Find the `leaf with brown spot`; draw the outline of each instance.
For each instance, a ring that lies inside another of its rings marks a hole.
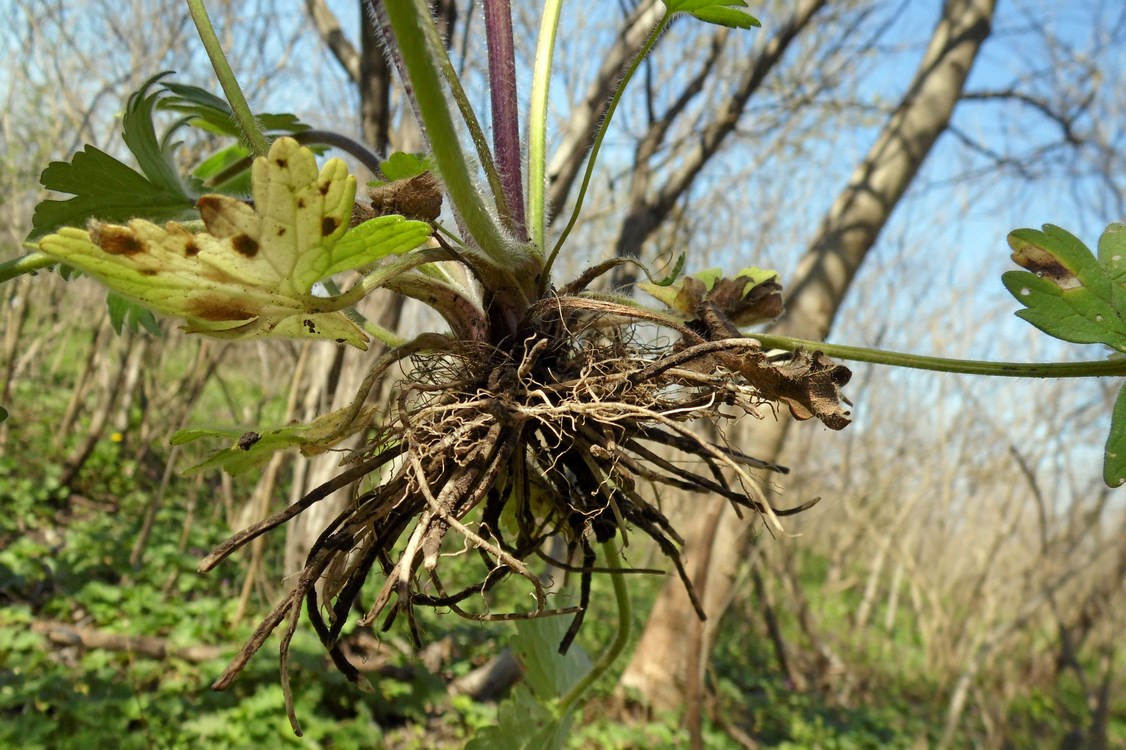
[[[432,230],[429,225],[395,216],[382,217],[349,231],[356,182],[339,159],[331,159],[319,171],[313,153],[290,138],[278,138],[271,147],[269,157],[257,159],[252,168],[253,205],[222,195],[206,195],[197,203],[207,231],[193,234],[174,222],[161,226],[139,219],[122,226],[92,223],[87,231],[67,227],[39,241],[41,250],[89,273],[119,293],[158,312],[186,318],[186,330],[223,338],[239,338],[274,335],[344,340],[360,348],[366,347],[366,335],[338,310],[344,305],[312,294],[313,284],[331,275],[363,266],[390,254],[405,252],[425,242]]]
[[[1026,308],[1015,313],[1052,337],[1076,343],[1100,343],[1126,353],[1126,225],[1115,223],[1108,226],[1098,242],[1098,257],[1079,239],[1057,226],[1044,225],[1042,231],[1028,228],[1012,231],[1008,238],[1013,261],[1027,270],[1006,272],[1001,279],[1009,292]],[[1104,454],[1103,479],[1108,486],[1117,487],[1126,483],[1126,388],[1122,388],[1116,400]]]
[[[376,413],[376,407],[368,405],[352,416],[350,407],[331,412],[306,423],[291,424],[277,429],[260,432],[247,432],[235,429],[191,428],[180,430],[173,435],[170,442],[175,446],[205,438],[220,438],[233,441],[225,448],[213,454],[203,462],[184,471],[184,475],[221,467],[233,476],[263,465],[277,451],[297,446],[305,456],[321,454],[342,440],[365,428]]]
[[[1007,272],[1001,278],[1008,290],[1025,308],[1016,314],[1046,333],[1062,340],[1078,343],[1103,343],[1126,353],[1126,290],[1114,274],[1121,274],[1121,252],[1103,252],[1105,242],[1100,242],[1100,259],[1096,257],[1080,240],[1059,227],[1044,225],[1043,230],[1019,229],[1009,234],[1013,261],[1028,270]],[[1103,237],[1115,237],[1114,224]]]

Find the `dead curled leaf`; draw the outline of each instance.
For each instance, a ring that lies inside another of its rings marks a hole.
[[[841,389],[851,379],[851,370],[835,362],[822,352],[797,349],[789,360],[780,364],[772,363],[759,347],[749,348],[744,344],[748,339],[742,335],[721,305],[722,299],[712,300],[710,295],[697,308],[698,319],[687,323],[688,328],[721,347],[724,341],[739,340],[739,348],[720,349],[696,362],[694,369],[702,365],[709,369],[719,366],[741,375],[767,398],[785,403],[794,418],[800,421],[816,417],[831,429],[840,430],[851,422],[850,412],[842,405]],[[771,297],[778,297],[778,314],[781,308],[780,285],[773,284],[774,289],[767,290],[762,300],[772,306]],[[712,290],[721,289],[722,278]]]
[[[760,350],[737,354],[725,353],[718,355],[719,362],[725,367],[741,374],[768,398],[785,403],[794,418],[800,421],[816,417],[830,429],[841,430],[851,422],[851,414],[842,402],[841,388],[851,380],[851,369],[834,362],[821,351],[794,350],[791,360],[781,364],[773,364]]]
[[[803,421],[815,417],[834,430],[842,429],[850,423],[851,417],[840,390],[851,380],[851,369],[835,362],[822,352],[796,349],[788,361],[781,363],[772,362],[755,340],[738,335],[722,335],[730,323],[713,309],[703,320],[693,322],[708,326],[710,335],[708,340],[681,348],[645,373],[649,375],[673,367],[709,374],[721,368],[738,375],[757,390],[763,399],[785,403],[796,420]],[[690,324],[689,329],[697,328]]]
[[[412,219],[430,222],[435,222],[441,213],[442,197],[441,186],[436,177],[430,172],[424,172],[412,177],[398,180],[368,189],[372,210],[376,216],[399,214]]]
[[[774,277],[755,283],[753,277],[740,275],[734,279],[718,278],[712,287],[702,298],[702,302],[713,304],[738,326],[746,326],[773,319],[781,314],[783,310],[781,294],[781,286]],[[685,281],[684,289],[688,290],[690,285],[700,287],[693,290],[696,295],[703,291],[703,283],[689,277]]]

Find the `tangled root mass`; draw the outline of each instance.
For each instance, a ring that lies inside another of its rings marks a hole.
[[[402,613],[418,638],[412,609],[419,606],[441,607],[478,619],[569,613],[573,619],[559,650],[566,651],[582,624],[596,558],[593,545],[634,530],[650,537],[677,570],[701,619],[704,614],[680,557],[681,538],[652,498],[664,487],[719,496],[770,521],[808,506],[781,511],[766,504],[757,472],[787,470],[756,459],[723,442],[723,422],[747,415],[760,418],[783,403],[799,419],[815,416],[836,429],[849,421],[838,394],[850,372],[818,353],[798,353],[783,364],[771,361],[756,343],[706,316],[680,329],[675,344],[645,344],[639,340],[644,314],[635,308],[564,294],[534,304],[523,332],[496,345],[458,342],[445,351],[407,357],[408,376],[397,385],[385,419],[368,445],[348,458],[349,468],[293,506],[232,538],[201,565],[209,568],[249,540],[282,523],[334,491],[370,474],[382,477],[332,522],[314,544],[297,582],[215,684],[218,690],[230,684],[272,631],[288,619],[282,638],[283,683],[290,703],[285,661],[302,605],[337,666],[354,682],[363,679],[338,646],[343,627],[376,565],[384,582],[359,624],[379,622],[385,630]],[[551,611],[542,581],[526,567],[530,557],[545,557],[545,541],[558,535],[565,541],[570,561],[546,559],[580,575],[578,606]],[[513,615],[472,614],[460,605],[512,575],[523,577],[535,596],[535,611]],[[481,560],[479,579],[450,591],[441,578],[442,546],[452,532]]]

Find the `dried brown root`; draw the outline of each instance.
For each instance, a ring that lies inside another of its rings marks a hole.
[[[375,488],[360,495],[317,539],[294,588],[263,622],[214,686],[227,687],[283,619],[282,667],[288,711],[296,729],[286,663],[302,600],[312,625],[338,668],[353,682],[363,679],[338,646],[342,630],[377,565],[384,581],[358,625],[365,626],[381,619],[385,630],[403,613],[413,636],[419,640],[415,606],[445,608],[472,620],[568,614],[574,617],[560,647],[565,651],[577,634],[589,604],[591,577],[597,571],[594,543],[637,532],[649,537],[671,561],[701,619],[706,617],[680,556],[681,537],[650,497],[658,487],[717,495],[781,528],[777,517],[806,508],[779,510],[767,503],[758,471],[788,471],[723,444],[722,423],[741,416],[762,418],[782,402],[798,418],[817,416],[831,427],[848,420],[837,396],[849,373],[815,353],[780,364],[772,363],[752,339],[727,337],[709,341],[706,329],[673,326],[682,339],[673,346],[641,343],[635,324],[654,318],[645,311],[587,297],[563,296],[542,300],[530,310],[526,331],[494,346],[442,340],[446,347],[409,345],[380,360],[357,403],[378,383],[392,363],[408,357],[411,367],[373,441],[354,455],[354,465],[289,508],[231,538],[200,564],[206,570],[252,539],[280,525],[340,487],[376,471],[384,476]],[[579,577],[578,606],[553,608],[543,583],[526,565],[557,534],[565,540],[572,559],[553,562]],[[473,596],[490,590],[513,575],[530,587],[536,604],[531,612],[476,612],[463,606]],[[473,550],[482,564],[480,577],[452,588],[442,579],[441,558]]]

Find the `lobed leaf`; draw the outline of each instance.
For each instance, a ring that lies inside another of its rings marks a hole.
[[[1126,353],[1126,226],[1116,222],[1108,226],[1099,240],[1097,257],[1076,237],[1056,226],[1044,224],[1043,231],[1019,228],[1008,235],[1013,261],[1027,270],[1006,272],[1001,279],[1009,292],[1026,307],[1015,314],[1051,336],[1074,343],[1100,343]],[[1104,453],[1104,482],[1111,487],[1121,486],[1126,480],[1126,393],[1125,386],[1116,399]]]
[[[162,138],[157,137],[152,113],[162,92],[149,93],[149,89],[169,72],[163,72],[151,78],[129,98],[122,120],[124,141],[137,160],[140,173],[90,144],[74,155],[70,162],[52,161],[40,176],[41,184],[48,190],[75,196],[65,200],[48,199],[38,203],[33,218],[30,239],[38,238],[62,226],[83,224],[91,218],[119,223],[143,214],[153,220],[181,218],[191,213],[202,184],[196,179],[182,180],[178,173],[172,155],[175,145],[169,142],[175,127]]]
[[[428,239],[430,225],[393,216],[380,217],[349,232],[356,182],[340,159],[331,159],[318,171],[313,153],[290,138],[278,138],[267,157],[256,159],[252,168],[254,206],[223,195],[206,195],[197,203],[207,232],[193,234],[174,221],[162,226],[136,218],[124,226],[92,223],[89,230],[65,228],[40,240],[40,251],[84,270],[120,294],[155,311],[186,319],[185,329],[225,339],[273,335],[329,339],[366,349],[366,335],[340,311],[336,300],[312,295],[313,284],[333,274],[357,268],[386,256],[407,251]]]
[[[465,746],[467,750],[563,750],[567,745],[573,714],[569,713],[560,719],[552,711],[535,700],[524,686],[518,685],[513,691],[512,696],[497,707],[498,724],[478,731],[473,739]]]
[[[161,109],[178,112],[190,117],[193,126],[215,134],[241,138],[242,133],[226,100],[201,88],[187,84],[163,82],[163,89],[171,95],[160,98],[159,105]],[[302,123],[297,116],[287,113],[266,113],[254,115],[263,131],[276,134],[305,132],[310,129],[309,125]]]
[[[1027,270],[1006,272],[1002,277],[1005,288],[1027,308],[1016,314],[1051,336],[1074,343],[1104,343],[1120,351],[1126,351],[1126,289],[1119,280],[1126,271],[1126,263],[1119,263],[1122,257],[1120,231],[1108,229],[1109,239],[1100,242],[1100,258],[1096,258],[1082,242],[1058,226],[1045,225],[1043,230],[1019,229],[1009,234],[1013,260]]]
[[[745,11],[747,4],[744,0],[666,0],[665,4],[669,13],[684,13],[706,22],[732,28],[738,28],[747,29],[761,26],[759,20]]]
[[[385,160],[380,163],[380,168],[387,182],[411,178],[432,170],[433,166],[424,154],[394,152]],[[378,184],[383,184],[381,180]]]
[[[170,439],[171,446],[181,445],[201,439],[235,439],[228,447],[213,454],[206,460],[185,470],[184,475],[215,469],[221,469],[232,475],[238,475],[264,465],[276,451],[297,447],[306,456],[323,453],[341,440],[366,427],[376,410],[374,406],[368,405],[352,416],[350,406],[321,416],[307,423],[290,425],[263,433],[245,432],[235,429],[190,428],[177,431]]]
[[[37,239],[63,226],[80,225],[93,218],[110,222],[123,222],[141,214],[156,220],[183,218],[194,211],[195,198],[182,187],[157,184],[118,160],[93,146],[87,144],[82,151],[76,153],[69,162],[54,161],[49,164],[40,177],[41,184],[48,190],[73,194],[72,198],[63,200],[45,199],[36,206],[28,239]]]

